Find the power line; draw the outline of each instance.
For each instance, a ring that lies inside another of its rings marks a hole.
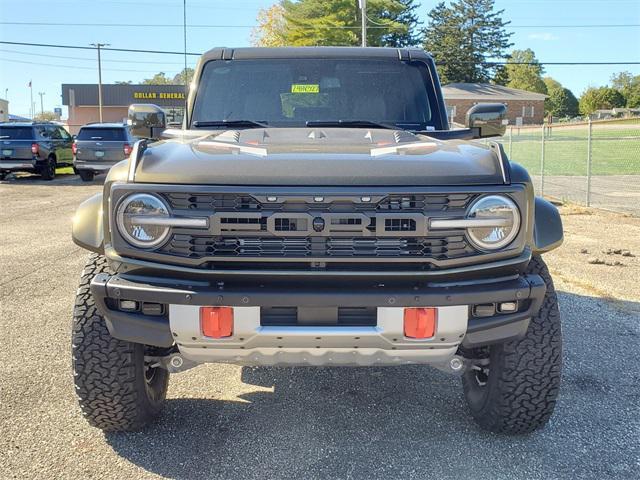
[[[635,28],[640,27],[640,24],[566,24],[544,25],[515,25],[507,24],[508,28]],[[164,24],[132,23],[85,23],[74,27],[120,27],[147,28],[183,28],[184,24],[176,24],[170,23]],[[57,26],[68,27],[69,23],[59,22],[23,22],[1,21],[0,25],[31,26]],[[246,25],[238,24],[234,25],[226,24],[188,24],[187,28],[251,28],[258,27],[258,25]],[[390,28],[397,28],[393,25],[384,25],[380,23],[374,22],[371,18],[367,17],[369,21],[375,24],[366,28],[377,28],[381,29]],[[360,29],[360,26],[322,26],[321,29]],[[295,22],[297,26],[305,27],[304,23]],[[317,28],[312,25],[308,25],[308,28]]]
[[[589,62],[518,62],[496,61],[486,61],[477,63],[487,65],[503,65],[507,64],[516,65],[551,65],[560,66],[564,65],[568,66],[583,65],[640,65],[640,61],[613,61],[597,62],[593,61]],[[81,46],[33,43],[23,42],[0,41],[0,44],[4,44],[28,46],[54,48],[73,49],[90,50],[94,51],[95,47]],[[129,49],[105,47],[100,50],[106,51],[113,51],[135,53],[169,54],[174,55],[184,55],[184,52],[137,49]],[[187,55],[198,56],[203,55],[200,53],[189,53],[188,51]],[[19,61],[22,63],[42,64],[35,62],[29,62]],[[90,68],[88,67],[73,67],[76,68]],[[147,72],[137,71],[143,73],[152,73],[148,71]],[[109,69],[113,71],[119,71],[116,69]],[[133,70],[120,70],[123,71],[135,71]]]
[[[22,55],[42,57],[63,59],[95,62],[95,58],[69,56],[63,55],[42,54],[30,52],[22,52],[18,50],[4,49],[0,47],[0,52],[11,53]],[[121,63],[144,64],[169,65],[183,65],[179,62],[146,61],[140,60],[104,60],[103,58],[102,63]]]
[[[0,58],[0,61],[12,62],[15,63],[36,65],[40,66],[59,67],[69,69],[69,65],[35,62],[19,60],[12,59]],[[125,69],[114,69],[108,68],[107,71],[120,72],[146,73],[159,73],[155,71],[148,71]],[[95,71],[96,70],[94,67],[90,67],[74,66],[73,69],[79,69]]]
[[[4,41],[0,41],[0,44],[17,45],[30,46],[43,47],[60,48],[71,49],[90,50],[94,52],[95,48],[87,46],[64,45],[60,44],[52,44],[34,43],[24,42]],[[149,50],[141,49],[129,49],[108,47],[101,50],[108,51],[136,53],[165,54],[180,55],[185,55],[186,52],[170,51]],[[203,54],[199,53],[187,52],[186,54],[192,56],[200,56]]]

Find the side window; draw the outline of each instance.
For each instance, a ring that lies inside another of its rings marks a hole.
[[[62,139],[59,129],[57,127],[53,127],[49,126],[51,127],[47,127],[47,129],[49,132],[50,138],[52,138],[54,140],[58,140]]]
[[[67,131],[64,128],[60,127],[58,128],[60,136],[63,140],[67,141],[71,139],[71,137]]]
[[[44,125],[39,125],[34,127],[37,137],[41,138],[42,139],[49,139],[50,137],[49,133],[47,129]]]

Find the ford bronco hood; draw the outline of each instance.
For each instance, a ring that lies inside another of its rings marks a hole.
[[[442,141],[400,130],[349,128],[268,128],[214,132],[203,131],[196,139],[192,135],[151,144],[140,159],[135,178],[135,182],[148,183],[242,185],[359,185],[366,186],[383,185],[406,186],[503,184],[504,179],[499,159],[494,150],[480,144],[462,141]]]

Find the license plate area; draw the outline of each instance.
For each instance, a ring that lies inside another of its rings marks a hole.
[[[105,153],[106,152],[97,150],[97,151],[94,152],[96,157],[99,158],[101,158],[105,156]]]
[[[3,149],[2,151],[2,155],[5,157],[9,157],[13,155],[13,150],[11,149]]]

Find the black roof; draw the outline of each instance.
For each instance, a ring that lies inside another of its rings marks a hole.
[[[384,58],[404,60],[430,58],[426,52],[420,49],[410,48],[366,47],[286,47],[268,48],[258,47],[236,48],[217,47],[203,54],[201,61],[226,59],[230,60],[234,59],[303,58]]]

